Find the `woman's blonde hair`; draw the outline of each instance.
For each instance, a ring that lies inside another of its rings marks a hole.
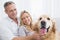
[[[21,12],[20,17],[20,25],[25,25],[22,21],[22,16],[25,12],[26,13],[30,16],[31,20],[30,27],[32,24],[32,18],[30,14],[28,13],[30,12],[28,12],[24,10],[24,11]]]

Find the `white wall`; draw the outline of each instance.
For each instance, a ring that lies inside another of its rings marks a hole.
[[[53,14],[52,12],[53,17],[55,17],[56,19],[56,17],[60,18],[60,0],[53,0],[52,3],[53,1],[52,7],[53,5],[52,9],[54,10],[52,10]]]
[[[60,27],[59,23],[60,25],[60,19],[59,21],[60,17],[60,0],[0,0],[0,18],[5,17],[3,5],[6,1],[12,1],[16,3],[17,8],[18,12],[18,16],[19,16],[21,11],[23,10],[27,10],[29,13],[30,11],[30,13],[32,16],[33,20],[36,20],[39,16],[43,14],[47,14],[47,15],[51,16],[56,19],[57,25],[58,30],[60,31],[59,27],[60,29],[59,25]]]

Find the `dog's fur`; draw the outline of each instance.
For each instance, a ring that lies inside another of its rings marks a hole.
[[[58,38],[56,39],[56,27],[55,23],[56,25],[55,21],[56,20],[54,20],[48,16],[46,15],[42,15],[38,20],[35,25],[34,25],[32,29],[38,33],[40,33],[41,25],[41,21],[45,21],[46,22],[46,26],[44,27],[48,28],[49,26],[48,32],[46,32],[46,34],[42,36],[43,35],[40,35],[41,39],[41,40],[58,40]]]

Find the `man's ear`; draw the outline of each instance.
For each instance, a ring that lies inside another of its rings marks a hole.
[[[4,10],[7,15],[7,10],[6,9]]]

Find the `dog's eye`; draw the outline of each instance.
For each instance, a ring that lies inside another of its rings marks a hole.
[[[47,18],[47,20],[50,20],[50,18]]]
[[[38,19],[41,20],[43,18]]]

